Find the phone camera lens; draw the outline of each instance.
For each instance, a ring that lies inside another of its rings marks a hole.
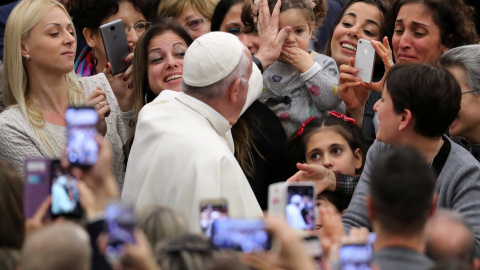
[[[115,30],[115,26],[111,26],[110,29],[110,31],[114,31]]]

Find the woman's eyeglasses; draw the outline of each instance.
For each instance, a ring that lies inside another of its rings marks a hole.
[[[472,92],[477,91],[477,89],[474,89],[470,90],[462,92],[462,95],[465,94]]]
[[[127,34],[131,31],[132,27],[136,32],[138,36],[142,35],[145,30],[153,24],[149,22],[139,22],[134,25],[124,25],[126,34],[129,35]]]
[[[185,27],[189,28],[191,30],[196,30],[207,20],[205,19],[194,19],[196,20],[192,20],[186,23],[184,26]]]

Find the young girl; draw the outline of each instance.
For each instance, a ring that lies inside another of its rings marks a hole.
[[[315,52],[307,52],[309,41],[316,26],[320,24],[326,13],[324,0],[282,0],[279,22],[279,29],[288,26],[293,28],[285,42],[280,56],[263,74],[265,88],[260,98],[279,118],[288,137],[295,132],[299,125],[311,116],[317,116],[326,115],[328,111],[335,109],[341,112],[345,111],[342,101],[337,89],[339,74],[335,61],[331,58]],[[269,6],[272,11],[277,0],[269,0]]]
[[[334,205],[341,214],[347,208],[363,167],[367,148],[361,129],[354,124],[354,120],[344,115],[331,111],[329,115],[318,118],[311,117],[301,125],[296,133],[289,138],[286,145],[287,155],[292,158],[293,163],[301,162],[309,164],[319,164],[334,172],[337,179],[336,191],[323,191],[317,197],[317,204],[329,203]]]

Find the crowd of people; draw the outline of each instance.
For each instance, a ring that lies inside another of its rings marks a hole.
[[[480,40],[477,33],[480,8],[475,1],[457,0],[19,0],[0,7],[1,70],[0,113],[0,269],[106,270],[249,269],[325,270],[348,269],[480,269]],[[127,65],[121,74],[112,74],[112,52],[104,46],[103,25],[121,19],[130,51],[122,61]],[[369,41],[375,51],[371,83],[358,77],[366,59],[356,59],[359,39]],[[69,108],[80,111],[87,108],[98,115],[93,123],[75,125],[83,116],[65,115]],[[72,158],[72,148],[78,156],[87,155],[91,164]]]

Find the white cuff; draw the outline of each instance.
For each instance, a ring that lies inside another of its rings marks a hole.
[[[305,72],[300,74],[301,79],[304,81],[306,81],[312,77],[318,72],[323,69],[322,68],[317,62],[314,62],[314,64],[310,69]]]

